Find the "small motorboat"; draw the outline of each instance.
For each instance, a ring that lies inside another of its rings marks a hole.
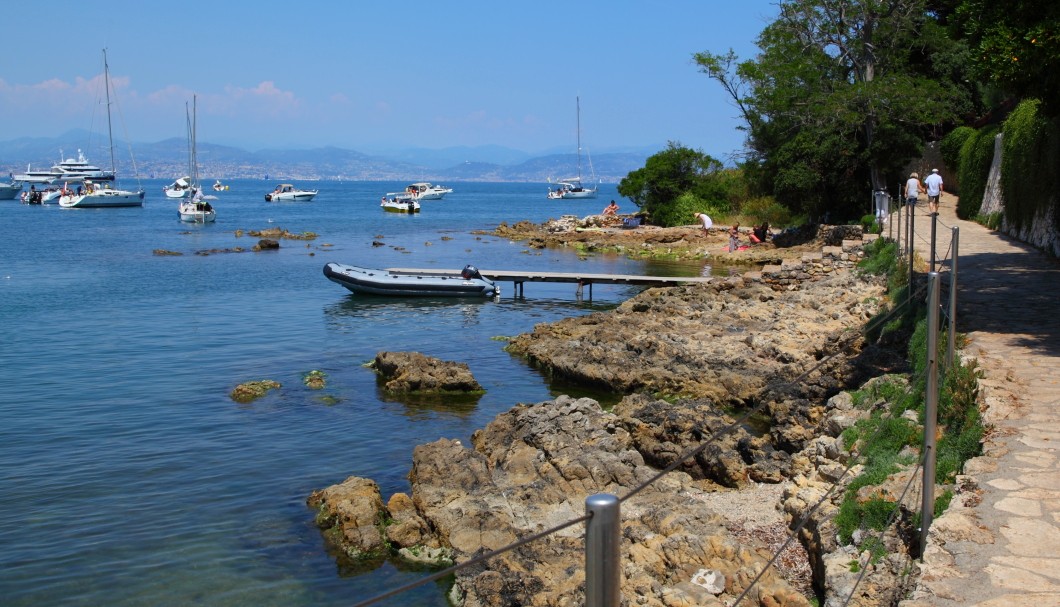
[[[318,190],[304,190],[296,188],[291,184],[279,184],[272,192],[265,194],[265,201],[311,201],[318,192]]]
[[[499,296],[501,290],[494,282],[482,276],[478,269],[470,265],[464,267],[460,274],[410,274],[378,269],[373,269],[334,263],[327,263],[322,271],[328,279],[346,288],[354,293],[361,294],[407,297],[489,297]]]
[[[406,194],[392,194],[391,197],[383,196],[380,206],[387,212],[406,213],[416,213],[420,211],[420,205],[418,201],[410,195]]]
[[[418,182],[407,186],[406,193],[411,194],[417,201],[430,200],[439,200],[443,199],[445,195],[453,192],[453,188],[447,188],[440,185],[433,185],[427,182]]]

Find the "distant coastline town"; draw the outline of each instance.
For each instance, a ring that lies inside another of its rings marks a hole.
[[[197,162],[203,179],[272,179],[387,181],[413,180],[499,182],[545,182],[568,178],[576,159],[576,152],[536,155],[498,146],[433,150],[413,149],[370,154],[338,147],[292,150],[262,150],[253,152],[235,147],[199,142]],[[109,151],[105,149],[105,142],[91,142],[88,132],[73,131],[58,137],[0,141],[0,175],[21,173],[29,167],[46,169],[59,161],[61,155],[72,156],[82,149],[91,162],[110,169]],[[172,139],[159,142],[131,144],[135,167],[130,166],[128,144],[115,144],[115,162],[119,178],[172,179],[187,172],[186,145],[181,139]],[[643,166],[645,159],[665,146],[648,147],[626,151],[610,152],[592,156],[591,163],[585,163],[583,177],[601,183],[617,183],[629,173]]]

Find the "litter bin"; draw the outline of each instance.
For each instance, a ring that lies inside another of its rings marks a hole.
[[[875,214],[877,222],[882,225],[889,216],[891,212],[890,207],[891,200],[886,190],[877,190],[874,192]]]

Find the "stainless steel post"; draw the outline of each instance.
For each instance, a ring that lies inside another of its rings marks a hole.
[[[591,516],[587,523],[586,536],[586,607],[618,607],[620,603],[620,553],[621,531],[620,502],[616,496],[608,494],[595,494],[586,498],[586,513]]]
[[[923,482],[919,546],[922,557],[927,545],[928,534],[933,518],[935,478],[937,453],[936,444],[938,393],[938,335],[939,313],[939,273],[931,272],[928,277],[927,318],[927,379],[926,384],[923,453]]]
[[[915,227],[914,223],[915,219],[915,205],[907,204],[908,214],[909,231],[907,240],[908,244],[908,296],[907,301],[911,310],[914,286],[914,241]]]
[[[937,233],[937,213],[928,215],[931,217],[930,255],[929,272],[936,272],[936,247],[937,241],[936,237]]]
[[[949,295],[948,315],[949,319],[947,351],[947,368],[953,368],[955,357],[955,345],[958,271],[959,245],[959,228],[955,225],[951,231],[951,253]]]

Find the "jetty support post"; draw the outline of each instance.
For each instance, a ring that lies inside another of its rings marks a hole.
[[[616,496],[609,494],[595,494],[586,498],[586,512],[590,517],[587,523],[585,546],[586,552],[585,570],[586,574],[586,587],[585,603],[586,607],[618,607],[620,603],[620,562],[621,528],[620,503]]]

